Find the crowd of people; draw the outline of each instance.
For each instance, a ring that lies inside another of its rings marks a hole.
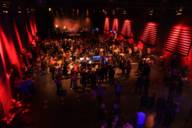
[[[176,61],[172,63],[165,74],[165,82],[168,88],[168,95],[165,97],[157,97],[155,93],[151,94],[150,91],[150,85],[151,65],[153,65],[154,61],[151,56],[151,54],[133,44],[125,41],[113,41],[115,40],[100,41],[93,39],[78,37],[69,37],[71,38],[57,39],[48,39],[38,43],[36,47],[32,51],[28,58],[28,60],[24,61],[25,68],[23,69],[24,79],[30,79],[34,76],[35,72],[40,72],[41,75],[50,74],[51,78],[55,82],[56,91],[55,91],[59,98],[63,99],[63,97],[67,95],[67,90],[63,84],[62,79],[70,79],[70,89],[75,92],[80,89],[84,92],[89,87],[94,93],[96,98],[95,98],[98,108],[98,118],[101,128],[134,128],[132,127],[141,128],[145,128],[162,127],[169,128],[174,119],[177,112],[179,112],[179,107],[180,101],[178,100],[182,93],[182,89],[185,83],[186,74],[177,69],[180,69],[175,66]],[[123,89],[120,78],[129,79],[132,68],[132,62],[139,64],[136,73],[137,78],[135,84],[134,94],[139,95],[140,97],[140,103],[138,107],[138,111],[135,115],[136,119],[122,122],[121,115],[122,115],[120,103],[121,96]],[[106,85],[114,88],[115,99],[111,110],[108,109],[104,99],[106,91],[105,90]],[[24,91],[28,98],[33,95],[34,89],[30,86]],[[13,78],[18,73],[13,70],[12,72]],[[11,80],[13,86],[15,80]],[[16,89],[16,95],[19,93]]]

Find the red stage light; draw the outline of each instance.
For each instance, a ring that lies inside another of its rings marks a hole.
[[[16,23],[14,23],[14,28],[16,35],[17,40],[19,45],[20,51],[21,52],[25,51],[24,50],[21,40],[18,29],[16,25]]]
[[[108,33],[110,28],[109,18],[107,17],[105,18],[104,29],[104,33]]]
[[[181,30],[179,29],[182,27],[178,26],[175,26],[171,31],[170,36],[169,34],[168,40],[165,46],[165,48],[167,51],[174,52],[176,51],[178,40],[179,42],[179,35]]]
[[[12,105],[11,106],[11,101],[12,97],[11,96],[11,92],[9,82],[8,84],[9,79],[6,80],[6,82],[2,82],[4,81],[0,79],[0,101],[2,104],[3,110],[6,117],[9,113]]]
[[[129,20],[125,20],[122,28],[121,34],[127,37],[131,37],[132,36],[131,27],[131,22]]]
[[[16,50],[11,39],[9,41],[5,34],[1,27],[0,26],[0,31],[1,41],[3,45],[3,47],[1,47],[6,49],[2,50],[7,53],[9,60],[11,64],[16,66],[20,74],[21,77],[20,64]]]
[[[28,36],[28,40],[30,44],[32,44],[33,38],[26,24],[26,31]]]
[[[32,19],[30,19],[30,28],[32,36],[36,35],[35,34],[34,25]]]
[[[188,26],[178,25],[174,27],[171,31],[171,33],[165,46],[165,48],[168,52],[169,51],[173,53],[176,52],[182,55],[187,56],[189,53],[191,45],[192,40],[191,35],[192,37],[191,30]]]
[[[178,52],[183,55],[186,56],[189,54],[190,47],[192,42],[192,40],[191,35],[192,37],[191,30],[187,27],[182,27],[181,30],[180,37],[180,41],[178,45]]]
[[[0,54],[3,65],[4,71],[6,71],[6,65],[5,58],[4,54],[2,40],[0,36]]]
[[[142,33],[141,39],[144,43],[152,45],[155,45],[157,40],[157,24],[152,22],[150,22],[146,24],[144,30],[143,35]]]
[[[118,31],[119,23],[118,19],[116,17],[113,21],[113,23],[112,30],[117,32]]]

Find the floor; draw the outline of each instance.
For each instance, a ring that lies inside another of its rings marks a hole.
[[[36,92],[31,105],[31,111],[28,116],[29,116],[31,120],[31,124],[30,128],[99,128],[97,117],[97,103],[93,100],[92,91],[88,89],[83,93],[74,93],[69,87],[69,79],[63,79],[63,87],[67,90],[67,94],[64,98],[62,102],[56,94],[56,88],[53,81],[51,79],[50,74],[42,75],[38,73],[35,76],[35,83]],[[137,107],[139,103],[139,96],[134,93],[135,73],[137,68],[137,64],[133,62],[132,67],[131,75],[129,79],[124,78],[120,78],[123,86],[123,92],[121,98],[121,103],[122,121],[130,120],[128,121],[134,120],[135,114],[137,110]],[[192,128],[192,125],[184,126],[184,123],[188,115],[189,109],[192,104],[192,84],[188,83],[189,84],[185,85],[184,94],[182,95],[181,110],[177,114],[176,118],[171,128]],[[150,93],[155,93],[159,96],[167,96],[167,89],[163,86],[162,75],[162,70],[157,62],[152,67],[151,80],[151,84]],[[106,99],[107,107],[110,109],[114,100],[114,88],[109,86],[108,84],[105,84],[106,90]]]

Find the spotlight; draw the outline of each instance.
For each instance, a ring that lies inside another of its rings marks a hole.
[[[30,13],[30,9],[28,8],[26,9],[27,13]]]
[[[115,9],[113,9],[112,14],[115,15],[116,14]]]
[[[76,9],[76,14],[78,17],[79,13],[79,9]]]
[[[89,16],[89,10],[87,8],[86,12],[86,16]]]
[[[31,8],[31,12],[34,12],[36,10],[33,8]]]
[[[149,12],[149,15],[152,16],[154,12],[154,10],[152,8]]]
[[[55,27],[56,28],[60,27],[56,24]]]
[[[123,10],[123,14],[126,15],[127,13],[127,11],[125,10]]]
[[[23,12],[20,10],[18,10],[18,13],[21,14]]]
[[[3,13],[7,14],[8,12],[8,10],[3,10]]]
[[[52,10],[52,8],[48,8],[48,11],[51,12]]]
[[[64,31],[66,28],[66,26],[63,26]]]
[[[180,8],[176,10],[176,15],[179,16],[183,14],[183,8],[181,6]]]
[[[4,3],[3,2],[2,7],[6,8],[8,6]]]
[[[102,9],[102,12],[106,15],[107,15],[107,11],[104,9]]]

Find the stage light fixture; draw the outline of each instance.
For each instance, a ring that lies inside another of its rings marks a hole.
[[[30,9],[28,8],[26,9],[27,13],[30,13]]]
[[[89,15],[89,10],[87,8],[86,13],[87,18]]]
[[[150,9],[149,14],[151,17],[153,15],[154,11],[153,9]]]
[[[107,15],[107,11],[104,9],[102,9],[102,12],[106,15]]]
[[[48,8],[49,12],[53,11],[52,10],[52,8]]]
[[[112,11],[113,16],[114,15],[116,14],[115,9],[112,10]]]
[[[183,8],[181,7],[178,9],[176,9],[176,15],[179,16],[183,14]]]
[[[3,10],[3,13],[8,14],[8,10]]]
[[[123,10],[123,14],[126,15],[127,13],[127,11],[125,10]]]
[[[4,3],[3,2],[2,7],[7,8],[7,4]]]

